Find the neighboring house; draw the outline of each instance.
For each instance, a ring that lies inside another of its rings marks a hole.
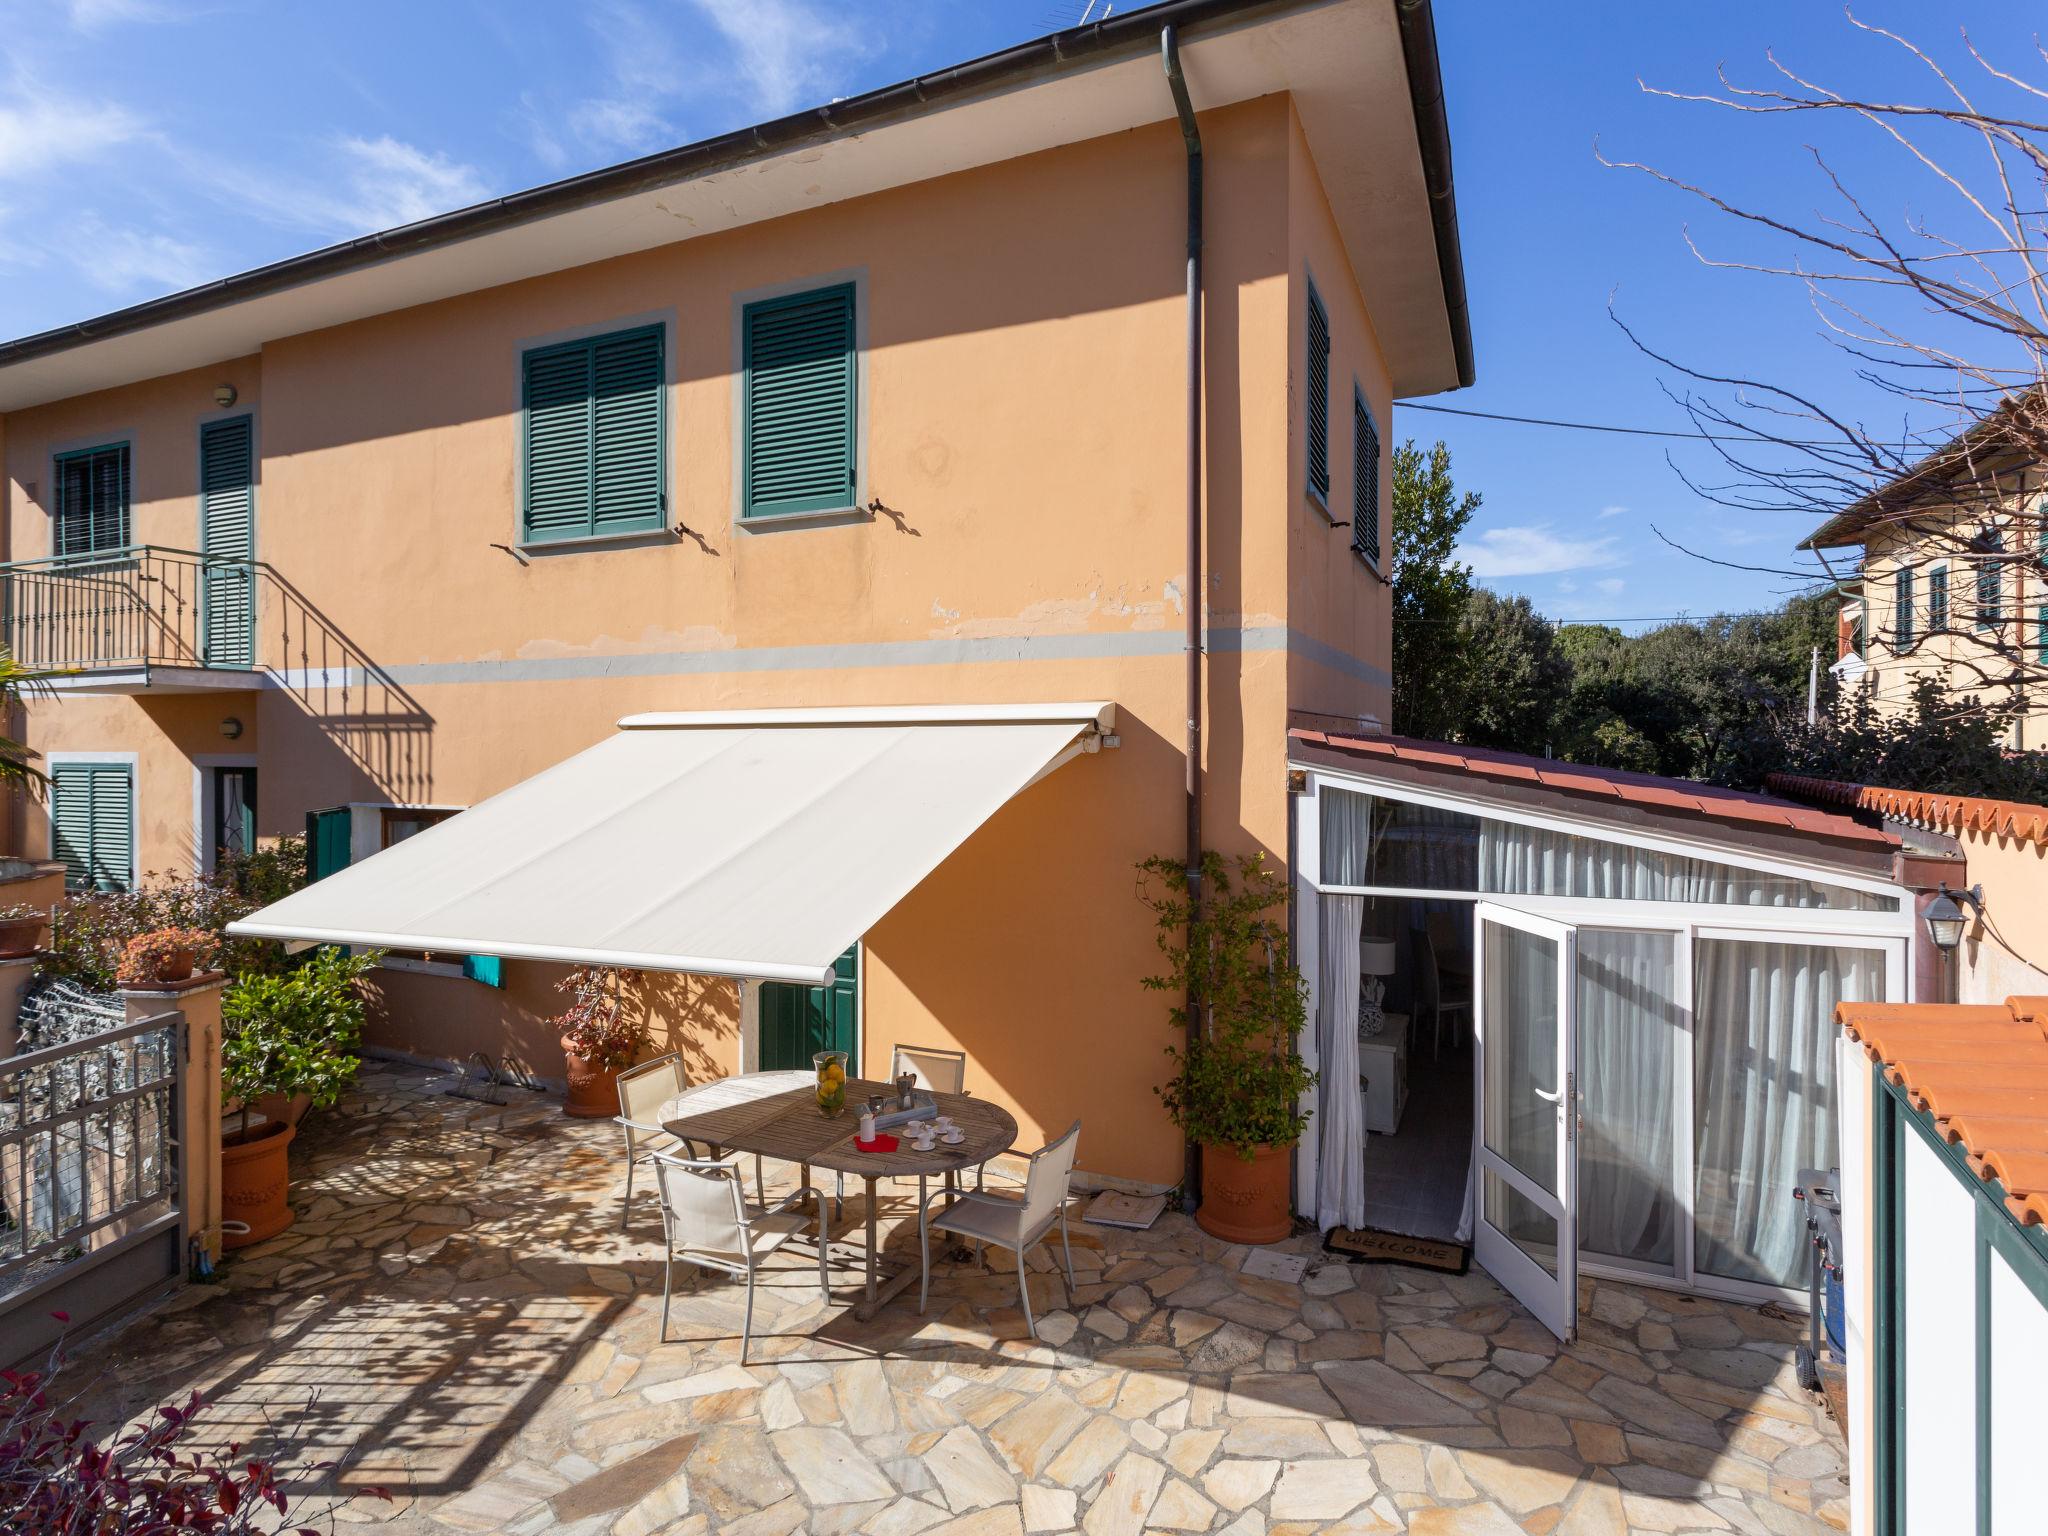
[[[1852,1536],[1943,1536],[2040,1530],[2042,1523],[2038,1457],[2048,1418],[2041,1380],[2048,1363],[2048,1055],[2048,998],[2021,996],[1979,1006],[1841,1007],[1842,1209]]]
[[[235,840],[315,829],[330,869],[572,756],[646,710],[1114,701],[1114,747],[1033,787],[864,938],[823,1018],[762,1037],[758,1011],[801,1020],[820,1008],[769,989],[715,983],[676,1002],[700,1070],[808,1064],[811,1047],[835,1043],[881,1072],[896,1041],[972,1044],[975,1091],[1001,1096],[1034,1137],[1082,1117],[1086,1166],[1160,1183],[1180,1177],[1180,1143],[1152,1097],[1170,1028],[1137,982],[1157,961],[1132,866],[1183,844],[1184,613],[1205,613],[1207,840],[1285,859],[1289,710],[1382,721],[1388,712],[1387,443],[1393,397],[1456,388],[1471,365],[1428,7],[1179,0],[786,119],[354,242],[0,348],[9,639],[26,662],[78,668],[27,726],[56,783],[23,830],[29,851],[54,846],[83,885],[200,868]],[[501,991],[460,976],[462,956],[424,953],[385,978],[378,1044],[459,1061],[475,1048],[556,1077],[554,967],[506,963]],[[1204,580],[1191,592],[1186,557],[1188,156],[1162,54],[1164,24],[1175,23],[1204,164]],[[761,876],[833,877],[784,847],[759,852]]]
[[[1832,517],[1798,546],[1827,560],[1831,551],[1860,550],[1853,568],[1839,572],[1838,656],[1832,671],[1845,686],[1869,687],[1882,712],[1907,710],[1915,682],[1926,677],[1994,703],[2016,702],[2023,711],[2012,732],[2012,746],[2038,748],[2048,743],[2048,586],[2043,577],[2044,518],[2041,474],[2031,458],[1988,447],[2000,418],[1996,415]]]
[[[2048,856],[2048,807],[1973,796],[1902,790],[1776,773],[1767,779],[1767,789],[1792,799],[1867,815],[1911,841],[1924,868],[1915,885],[1924,892],[1944,884],[1953,892],[1975,891],[1976,899],[1961,902],[1966,921],[1954,954],[1945,963],[1953,974],[1944,980],[1942,1000],[1991,1005],[2013,995],[2048,995]],[[1930,947],[1922,956],[1931,968],[1944,963]]]

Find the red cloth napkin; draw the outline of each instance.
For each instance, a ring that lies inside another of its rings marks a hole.
[[[884,1132],[879,1132],[872,1141],[864,1141],[856,1138],[854,1145],[859,1150],[871,1153],[885,1153],[895,1151],[899,1144],[897,1137]]]

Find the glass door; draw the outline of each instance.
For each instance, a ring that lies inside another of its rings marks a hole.
[[[1475,1172],[1477,1183],[1475,1251],[1479,1263],[1561,1339],[1572,1337],[1576,1319],[1576,1200],[1573,982],[1576,968],[1576,928],[1482,901],[1476,905],[1474,965],[1476,1077]]]

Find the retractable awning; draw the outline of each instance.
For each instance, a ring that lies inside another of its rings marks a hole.
[[[1113,704],[1072,704],[650,714],[625,718],[615,736],[451,818],[229,925],[234,935],[589,963],[821,984],[835,960],[1011,797],[1073,756],[1094,749],[1114,724]]]

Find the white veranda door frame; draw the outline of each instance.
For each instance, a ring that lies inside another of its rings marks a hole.
[[[1482,900],[1475,904],[1473,957],[1475,1092],[1472,1166],[1474,1170],[1474,1252],[1479,1263],[1556,1335],[1568,1341],[1575,1333],[1577,1305],[1575,1021],[1576,927]],[[1548,1084],[1536,1080],[1546,1063],[1528,1060],[1524,1076],[1515,1078],[1509,1043],[1521,1002],[1540,1009],[1545,999],[1510,997],[1500,990],[1506,983],[1497,973],[1489,979],[1487,932],[1489,926],[1517,930],[1555,947],[1555,1037]],[[1552,1106],[1554,1133],[1550,1149],[1549,1188],[1489,1143],[1489,1106],[1504,1114],[1530,1094]],[[1520,1240],[1493,1219],[1517,1197],[1549,1220],[1555,1230],[1547,1243],[1525,1231]]]

